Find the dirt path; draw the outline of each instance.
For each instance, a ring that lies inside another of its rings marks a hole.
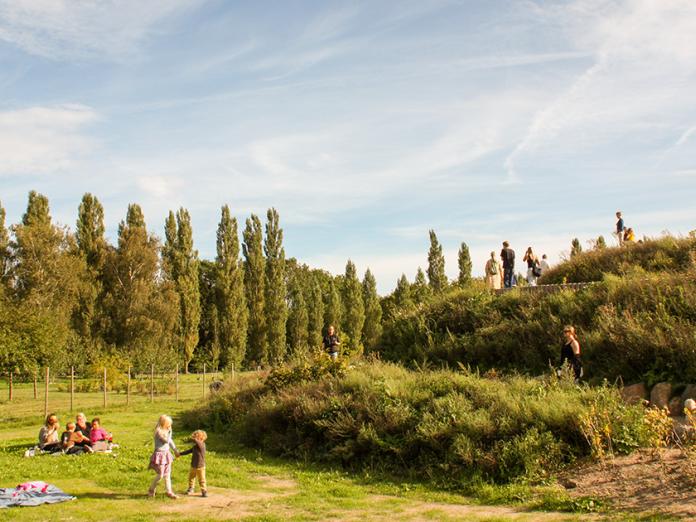
[[[383,495],[370,495],[364,506],[353,509],[332,509],[323,515],[325,520],[337,520],[353,522],[361,522],[368,521],[385,522],[397,519],[401,521],[466,520],[485,520],[538,521],[581,520],[580,516],[557,513],[531,512],[504,506],[487,506],[417,501],[395,496]],[[303,514],[301,508],[297,509],[281,501],[286,497],[290,497],[299,491],[298,486],[294,481],[262,475],[259,479],[259,488],[252,490],[240,490],[221,488],[211,488],[209,497],[192,496],[184,497],[161,508],[161,513],[224,520],[238,520],[250,516],[269,515],[286,518]]]
[[[565,478],[569,486],[577,486],[569,490],[570,496],[591,496],[607,499],[618,509],[645,512],[655,512],[676,517],[696,519],[696,455],[689,456],[679,449],[667,449],[660,451],[638,451],[630,455],[619,457],[604,463],[596,463],[577,469]]]

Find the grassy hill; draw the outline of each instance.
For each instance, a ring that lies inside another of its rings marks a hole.
[[[558,359],[562,341],[561,332],[564,324],[574,325],[578,330],[586,374],[591,383],[621,378],[625,382],[669,380],[676,383],[696,382],[696,270],[693,259],[696,246],[696,239],[665,238],[619,249],[613,248],[584,253],[559,265],[542,282],[593,281],[597,283],[579,291],[563,291],[557,293],[510,291],[498,296],[479,285],[453,290],[426,304],[397,313],[387,323],[376,351],[382,358],[412,366],[427,364],[456,366],[458,362],[482,370],[509,370],[532,374],[544,374]]]

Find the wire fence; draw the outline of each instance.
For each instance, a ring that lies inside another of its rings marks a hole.
[[[159,401],[180,401],[203,400],[215,389],[223,378],[234,378],[234,370],[224,375],[219,371],[207,372],[204,365],[202,373],[181,373],[180,368],[160,369],[153,366],[147,371],[134,371],[131,367],[124,371],[105,367],[97,372],[76,372],[74,368],[61,372],[53,372],[49,366],[30,373],[8,373],[3,376],[5,392],[4,397],[0,396],[0,404],[4,402],[5,417],[33,416],[42,413],[46,415],[51,411],[75,412],[86,408],[99,408],[103,410]]]

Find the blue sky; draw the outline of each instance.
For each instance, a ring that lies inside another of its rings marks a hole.
[[[49,196],[55,220],[73,227],[80,196],[89,190],[105,205],[108,234],[112,239],[130,201],[142,204],[149,227],[160,236],[167,211],[184,205],[192,212],[196,246],[204,258],[213,258],[220,205],[227,202],[240,221],[273,205],[279,210],[285,233],[287,255],[339,274],[350,256],[362,272],[369,266],[377,276],[381,293],[389,291],[402,271],[412,278],[418,266],[426,267],[427,229],[435,228],[445,248],[448,275],[456,277],[456,253],[461,240],[469,244],[478,274],[488,254],[507,238],[520,253],[529,245],[556,261],[576,235],[584,242],[611,231],[617,208],[640,236],[696,230],[696,3],[691,0],[580,0],[559,2],[446,0],[338,2],[323,1],[121,0],[0,0],[0,198],[12,223],[20,219],[31,188]]]

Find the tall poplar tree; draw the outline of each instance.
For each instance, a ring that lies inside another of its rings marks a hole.
[[[367,350],[375,347],[382,332],[382,327],[381,323],[382,317],[382,309],[379,298],[377,294],[376,281],[371,271],[367,268],[362,285],[362,291],[365,314],[365,320],[362,335],[362,343]]]
[[[570,256],[571,258],[576,256],[582,252],[582,247],[580,242],[578,238],[574,238],[572,241],[571,245]]]
[[[221,218],[217,231],[217,255],[216,259],[217,273],[217,285],[218,297],[217,301],[219,326],[220,332],[219,339],[221,350],[221,363],[224,368],[240,368],[245,356],[247,347],[248,311],[244,288],[244,270],[239,258],[240,252],[237,223],[236,218],[231,217],[229,207],[225,204],[221,210]]]
[[[337,287],[335,279],[332,277],[329,281],[328,290],[326,296],[326,300],[324,314],[324,325],[323,332],[326,333],[327,328],[332,325],[334,326],[337,332],[341,330],[342,326],[342,308],[341,297]]]
[[[297,272],[290,279],[290,283],[288,291],[289,305],[287,324],[288,343],[293,354],[301,353],[306,351],[308,346],[308,329],[309,317],[307,305],[303,293],[302,286],[299,280]]]
[[[242,251],[245,259],[244,268],[244,284],[246,300],[249,312],[247,351],[246,356],[247,364],[251,367],[258,365],[265,365],[268,361],[264,298],[265,276],[265,260],[263,256],[263,231],[260,219],[256,215],[252,215],[246,221],[243,237]]]
[[[417,303],[426,303],[432,296],[432,290],[427,282],[425,274],[420,266],[416,274],[414,281],[410,289],[410,297]]]
[[[172,348],[178,339],[179,296],[172,282],[167,280],[160,282],[158,276],[160,270],[159,255],[159,240],[148,233],[141,208],[136,203],[128,206],[126,219],[120,223],[118,231],[118,247],[108,255],[105,272],[105,305],[110,319],[107,340],[143,369],[153,363],[159,366],[163,364],[171,365],[174,361],[176,352]]]
[[[6,211],[0,201],[0,285],[4,286],[8,284],[9,278],[10,261],[9,238],[9,234],[6,225]]]
[[[283,237],[283,232],[279,225],[279,215],[275,208],[270,208],[267,213],[267,221],[265,231],[264,253],[266,257],[265,276],[265,314],[267,330],[267,335],[269,362],[273,364],[278,364],[284,360],[287,349],[286,344],[286,329],[287,313],[285,270],[285,252],[282,245]]]
[[[311,349],[316,349],[320,347],[322,343],[324,323],[324,304],[321,286],[314,276],[310,281],[310,293],[308,301],[308,343]]]
[[[108,245],[105,238],[104,213],[103,207],[97,198],[89,193],[85,193],[82,198],[79,208],[75,234],[79,253],[84,260],[87,270],[79,305],[75,317],[75,328],[85,340],[94,342],[98,335],[103,329],[105,320],[104,313],[99,304],[103,291],[104,266],[106,259]]]
[[[434,230],[429,230],[430,248],[428,254],[428,267],[427,272],[430,286],[436,294],[437,293],[442,292],[447,286],[447,279],[445,271],[445,261],[441,244],[439,242]]]
[[[462,242],[458,253],[458,265],[459,269],[458,284],[463,287],[471,283],[472,275],[472,263],[468,246],[465,242]]]
[[[343,331],[346,335],[347,339],[343,346],[346,351],[350,353],[357,354],[362,353],[363,348],[362,341],[362,332],[365,320],[365,309],[363,301],[362,287],[358,278],[356,268],[352,261],[348,260],[346,267],[343,284],[342,300],[344,309],[343,320]]]

